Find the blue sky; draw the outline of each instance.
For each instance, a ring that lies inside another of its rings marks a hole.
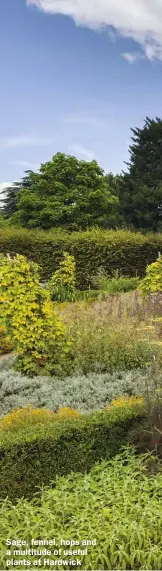
[[[40,163],[51,159],[54,154],[59,151],[74,155],[86,160],[96,159],[108,172],[120,172],[128,158],[128,147],[130,143],[130,126],[141,126],[146,115],[151,117],[162,116],[162,1],[157,0],[116,0],[61,0],[0,0],[0,63],[1,77],[0,100],[1,124],[0,141],[0,183],[16,180],[20,179],[28,168],[35,170],[39,168]]]

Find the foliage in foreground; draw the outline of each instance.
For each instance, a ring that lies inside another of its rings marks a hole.
[[[26,423],[21,427],[14,429],[0,430],[0,497],[8,497],[13,500],[24,496],[31,499],[38,486],[47,485],[59,475],[66,475],[72,471],[79,472],[89,471],[96,461],[100,461],[104,458],[110,458],[117,454],[122,446],[129,442],[130,437],[132,443],[132,430],[145,422],[146,416],[144,405],[140,404],[130,405],[114,406],[90,414],[80,415],[75,418],[64,418],[57,422],[48,421],[44,423],[31,424]]]
[[[57,478],[56,486],[43,488],[41,498],[34,497],[32,501],[21,499],[14,505],[7,499],[1,502],[0,510],[1,528],[1,569],[6,570],[6,560],[11,559],[11,555],[5,556],[6,547],[5,542],[7,537],[18,539],[22,537],[30,544],[32,538],[39,539],[47,539],[55,537],[60,548],[60,539],[68,540],[73,539],[81,541],[87,539],[96,540],[96,545],[87,548],[88,554],[77,558],[83,562],[79,568],[86,570],[122,570],[138,570],[142,569],[153,570],[161,570],[162,556],[162,538],[161,534],[162,522],[162,512],[161,508],[162,496],[162,475],[158,461],[153,455],[136,456],[133,449],[128,448],[111,460],[107,460],[95,465],[89,474],[82,475],[72,473],[65,477]],[[77,559],[64,554],[65,547],[62,552],[60,557],[52,554],[48,557],[50,560],[71,559]],[[59,569],[77,569],[77,566],[67,565],[59,565]],[[150,472],[150,466],[157,466],[154,477]],[[30,556],[31,565],[35,557]],[[51,565],[49,569],[53,569],[57,566]],[[43,568],[44,557],[41,557]],[[72,549],[79,549],[75,545]],[[50,547],[52,553],[54,548]]]
[[[7,368],[6,361],[3,365],[3,370],[0,369],[0,390],[1,394],[0,405],[0,416],[7,414],[14,408],[27,406],[31,405],[35,407],[50,409],[56,411],[61,407],[68,407],[79,410],[81,412],[90,412],[97,409],[102,409],[112,401],[120,396],[143,395],[147,391],[155,393],[162,383],[162,376],[158,374],[154,378],[147,373],[139,370],[131,371],[116,371],[113,373],[90,373],[86,376],[78,373],[77,375],[63,379],[59,379],[56,377],[35,377],[31,378],[27,377]]]

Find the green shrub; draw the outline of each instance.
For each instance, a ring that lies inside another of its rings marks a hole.
[[[114,294],[124,292],[124,293],[127,292],[134,290],[137,288],[139,282],[139,278],[131,277],[133,278],[124,277],[121,277],[117,278],[113,278],[112,281],[111,279],[107,285],[106,291],[111,294]]]
[[[120,275],[134,277],[137,275],[143,277],[147,265],[155,261],[158,255],[158,251],[162,251],[162,234],[150,234],[144,235],[126,230],[110,231],[106,231],[99,229],[83,232],[74,232],[70,234],[64,232],[60,229],[46,232],[35,230],[31,231],[12,227],[13,228],[0,229],[0,251],[5,254],[9,251],[12,256],[18,253],[24,255],[30,260],[32,260],[41,266],[41,280],[48,280],[57,269],[62,257],[63,252],[65,251],[74,256],[76,263],[76,284],[79,289],[87,289],[92,283],[92,279],[96,274],[97,271],[102,265],[107,275],[113,278],[114,270],[119,270]]]
[[[27,374],[35,374],[41,370],[49,372],[60,366],[61,362],[68,351],[68,344],[65,333],[65,328],[60,319],[56,316],[53,305],[50,299],[49,292],[43,290],[39,284],[39,267],[33,262],[28,262],[24,256],[17,255],[15,258],[11,259],[1,256],[0,265],[0,300],[1,310],[0,321],[6,328],[9,339],[13,344],[17,357],[16,365],[18,370]]]
[[[139,285],[139,292],[146,296],[150,293],[156,294],[157,293],[162,292],[162,257],[160,256],[155,262],[151,264],[146,267],[146,275]]]
[[[162,376],[156,375],[155,379],[151,378],[145,373],[139,370],[124,372],[115,371],[114,373],[91,373],[86,376],[80,374],[62,379],[55,377],[46,377],[42,376],[30,378],[8,369],[6,361],[3,364],[4,371],[0,370],[0,392],[1,396],[0,403],[0,417],[7,414],[14,408],[32,405],[33,407],[50,409],[56,412],[59,407],[68,407],[79,410],[81,412],[91,412],[97,409],[101,409],[107,405],[114,399],[120,396],[143,395],[149,388],[149,392],[154,393],[162,382]]]
[[[31,546],[31,539],[41,539],[47,540],[55,538],[59,549],[61,539],[79,541],[71,549],[85,549],[85,539],[93,541],[93,545],[87,547],[87,555],[79,555],[78,559],[82,562],[79,568],[83,570],[122,570],[161,570],[161,540],[162,512],[160,505],[162,492],[161,483],[161,473],[158,469],[158,460],[152,455],[136,456],[133,449],[129,448],[114,458],[95,465],[88,475],[72,474],[58,479],[55,487],[47,487],[43,489],[39,501],[36,497],[31,501],[23,499],[14,505],[7,499],[0,504],[1,533],[1,569],[6,570],[8,561],[14,555],[6,555],[6,538],[23,539]],[[60,555],[53,555],[54,547],[46,543],[45,548],[51,550],[51,556],[41,556],[42,563],[41,568],[47,568],[43,563],[45,559],[58,561],[72,559],[68,554],[69,546],[63,547]],[[149,477],[149,465],[157,467],[154,477]],[[31,555],[28,558],[32,564],[36,557]],[[67,565],[63,563],[59,568],[67,570]],[[69,565],[68,569],[79,569],[75,566]],[[8,546],[12,554],[15,548]],[[39,544],[36,549],[45,549]],[[54,569],[51,564],[49,568]],[[57,563],[54,568],[58,568]]]
[[[141,419],[145,418],[144,407],[140,405],[136,406],[127,406],[121,407],[113,407],[100,412],[85,415],[71,420],[67,419],[60,422],[54,423],[39,424],[35,426],[27,425],[23,428],[13,432],[12,430],[0,430],[0,491],[1,497],[8,497],[14,501],[17,497],[31,497],[37,486],[42,486],[42,484],[49,484],[51,480],[55,479],[56,475],[67,475],[71,470],[84,472],[89,471],[96,461],[114,456],[119,450],[121,446],[127,442],[128,438],[128,433],[134,423],[138,424]]]
[[[101,291],[105,291],[109,294],[114,294],[124,292],[128,292],[136,289],[139,283],[139,278],[135,277],[130,278],[125,276],[120,276],[118,275],[118,271],[116,271],[114,276],[113,278],[109,278],[103,270],[102,267],[94,279],[93,277],[93,282]]]
[[[70,302],[71,300],[71,302],[91,300],[93,301],[99,297],[105,297],[103,293],[99,290],[94,290],[89,288],[88,290],[81,290],[81,291],[77,289],[75,291],[71,296]]]
[[[108,292],[105,292],[101,290],[94,290],[90,288],[87,290],[81,290],[75,289],[74,292],[67,292],[67,290],[63,289],[62,290],[61,295],[59,295],[60,300],[56,300],[62,302],[68,301],[66,302],[74,303],[78,301],[93,301],[97,299],[103,300],[107,299],[108,295]]]
[[[75,287],[76,283],[75,272],[75,261],[74,257],[69,255],[67,252],[63,252],[63,259],[60,263],[58,268],[51,278],[48,286],[52,301],[60,301],[71,300],[73,295],[75,294]]]
[[[100,299],[104,299],[108,296],[107,292],[105,292],[98,290],[94,290],[89,288],[88,290],[80,290],[76,289],[73,291],[69,291],[64,287],[58,289],[58,293],[55,293],[55,297],[55,301],[62,303],[67,302],[74,303],[78,301],[94,300],[98,298]],[[54,302],[54,297],[52,294],[51,298]]]
[[[6,219],[6,217],[4,215],[0,214],[0,228],[5,228],[10,226],[10,220]]]

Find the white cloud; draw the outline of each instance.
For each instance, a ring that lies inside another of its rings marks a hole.
[[[129,64],[133,64],[137,62],[139,59],[143,59],[143,56],[141,54],[137,53],[125,52],[126,53],[122,53],[121,55]]]
[[[72,153],[76,153],[74,154],[80,158],[83,158],[88,161],[92,161],[94,159],[94,155],[93,151],[92,151],[81,146],[76,144],[73,144],[68,147],[69,152]]]
[[[5,137],[0,139],[0,148],[5,149],[6,149],[29,146],[42,146],[47,145],[51,142],[53,142],[53,139],[49,138],[40,137],[32,135],[26,135],[24,136],[13,136]]]
[[[16,165],[29,169],[34,170],[38,170],[40,166],[38,163],[34,163],[27,161],[12,161],[12,164]]]
[[[85,0],[26,0],[27,6],[35,6],[45,12],[53,14],[61,14],[69,16],[73,18],[77,25],[83,25],[95,29],[101,29],[106,26],[111,26],[124,37],[131,38],[138,42],[143,49],[146,56],[149,60],[158,59],[162,60],[162,0]]]
[[[5,189],[6,191],[7,187],[12,186],[13,183],[9,182],[4,182],[0,183],[0,201],[2,206],[3,199],[5,195]]]

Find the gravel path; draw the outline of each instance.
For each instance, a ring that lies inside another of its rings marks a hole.
[[[11,353],[0,355],[0,360],[4,359],[3,360],[5,359],[6,360],[10,357],[14,355],[14,354],[12,351]]]

